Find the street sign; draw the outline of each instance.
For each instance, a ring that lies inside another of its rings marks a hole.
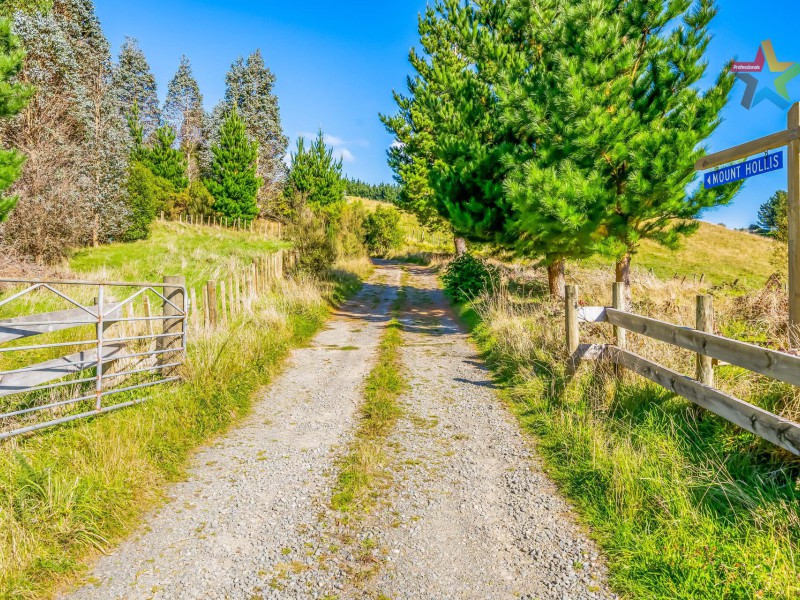
[[[704,175],[704,180],[705,188],[709,189],[769,172],[782,169],[784,165],[783,162],[783,151],[763,156],[740,163],[725,166]]]

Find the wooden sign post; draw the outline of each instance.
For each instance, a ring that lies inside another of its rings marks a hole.
[[[790,109],[788,116],[788,125],[786,130],[704,157],[696,163],[695,170],[700,171],[714,168],[764,152],[787,146],[788,202],[789,301],[789,342],[791,348],[800,348],[800,103],[795,103]]]

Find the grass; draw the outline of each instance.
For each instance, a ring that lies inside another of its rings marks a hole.
[[[607,556],[611,583],[624,597],[649,599],[742,598],[790,599],[800,597],[800,460],[630,373],[617,380],[606,367],[587,363],[574,376],[566,372],[562,307],[542,297],[543,280],[516,287],[517,293],[502,289],[461,309],[487,359],[503,385],[505,397],[525,429],[534,434],[550,475],[575,505]],[[742,336],[763,335],[770,338],[779,331],[784,299],[778,290],[738,297],[718,291],[716,299],[720,330],[735,330]],[[691,324],[698,285],[643,277],[634,288],[634,311],[682,324]],[[727,366],[718,369],[719,388],[797,421],[800,411],[798,393],[790,387]],[[628,340],[634,351],[684,373],[693,372],[693,356],[689,353],[633,335]],[[582,298],[588,305],[607,302],[609,271],[579,270]],[[602,326],[583,326],[584,341],[610,342],[609,332]]]
[[[768,277],[778,269],[770,263],[777,243],[767,238],[741,231],[731,230],[723,226],[701,222],[698,232],[684,241],[678,250],[672,251],[648,239],[643,242],[639,253],[635,256],[632,264],[639,270],[650,270],[661,279],[672,278],[676,273],[679,277],[698,278],[704,274],[712,285],[729,284],[737,279],[743,288],[762,288]],[[613,262],[598,255],[581,263],[588,268],[607,268],[613,273]]]
[[[332,508],[342,512],[363,511],[369,508],[375,496],[378,482],[384,477],[386,460],[384,449],[385,441],[402,412],[398,399],[408,384],[400,369],[400,348],[402,344],[402,324],[396,319],[392,319],[387,326],[380,343],[376,365],[367,377],[363,393],[364,400],[360,409],[360,419],[351,450],[343,460],[331,501]],[[405,301],[405,281],[408,273],[404,273],[402,286],[392,311],[397,312]]]
[[[48,598],[59,588],[80,576],[93,556],[108,549],[134,529],[145,511],[162,501],[165,483],[181,479],[193,450],[247,415],[256,391],[272,379],[290,349],[310,339],[328,317],[330,303],[349,294],[360,286],[358,275],[364,275],[364,263],[340,264],[329,281],[284,281],[257,299],[252,313],[242,313],[235,321],[191,335],[181,384],[161,388],[146,403],[94,419],[83,420],[10,441],[0,446],[0,599]],[[201,281],[236,264],[247,264],[253,256],[280,248],[282,244],[245,233],[159,223],[150,241],[83,251],[72,258],[71,268],[82,277],[159,281],[164,274],[186,273],[189,283]]]

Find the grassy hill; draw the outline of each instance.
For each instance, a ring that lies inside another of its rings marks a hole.
[[[701,222],[698,232],[684,241],[678,250],[672,251],[648,240],[643,243],[640,253],[634,258],[634,269],[652,269],[655,275],[663,279],[671,278],[676,274],[691,278],[705,274],[706,280],[713,284],[729,283],[738,279],[742,286],[750,288],[763,286],[769,276],[778,269],[770,262],[777,249],[776,243],[770,239],[744,232],[728,229],[722,226]],[[584,267],[613,268],[612,261],[599,255],[581,263]]]

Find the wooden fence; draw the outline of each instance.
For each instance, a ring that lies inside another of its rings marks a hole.
[[[219,228],[226,228],[241,231],[247,231],[260,234],[278,239],[282,239],[283,233],[283,224],[277,221],[258,219],[247,222],[240,219],[232,219],[224,217],[197,215],[198,216],[180,214],[177,219],[173,219],[174,222],[190,225],[205,226]],[[166,219],[165,215],[162,210],[160,219],[163,223]]]
[[[648,379],[752,433],[796,455],[800,455],[800,425],[737,398],[714,387],[714,359],[734,366],[800,387],[800,357],[713,334],[714,320],[711,296],[697,296],[696,328],[684,327],[628,312],[626,306],[623,284],[615,284],[613,290],[613,307],[580,307],[577,286],[567,286],[565,298],[566,332],[567,348],[573,361],[602,359],[611,361],[616,366],[630,370]],[[627,350],[627,332],[632,332],[696,353],[696,377],[691,378]],[[579,323],[607,323],[613,326],[616,344],[611,345],[581,344]]]
[[[273,283],[283,278],[285,271],[295,267],[299,254],[295,251],[282,251],[256,258],[248,267],[229,273],[227,277],[210,280],[198,288],[190,288],[189,293],[190,297],[189,322],[192,330],[210,327],[229,321],[242,312],[252,312],[254,302],[259,295],[268,291]]]

